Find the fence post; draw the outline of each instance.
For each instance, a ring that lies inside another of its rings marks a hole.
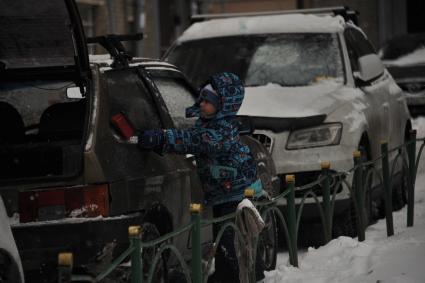
[[[130,242],[134,248],[131,255],[131,282],[134,283],[142,283],[143,281],[143,272],[141,248],[141,239],[142,231],[141,226],[129,226],[128,230]]]
[[[192,237],[192,257],[191,261],[192,275],[192,283],[202,283],[202,262],[201,239],[201,204],[191,204],[190,206],[191,218],[193,225],[191,239]]]
[[[409,142],[410,142],[407,146],[407,151],[409,159],[409,169],[408,188],[408,192],[407,215],[407,226],[409,227],[413,226],[414,222],[414,191],[416,172],[416,163],[415,165],[416,159],[416,134],[417,134],[416,130],[411,130],[409,133]]]
[[[390,181],[389,161],[388,144],[386,141],[381,141],[382,168],[383,182],[385,197],[385,206],[386,220],[387,232],[387,236],[392,236],[394,233],[393,221],[392,208],[392,191]]]
[[[329,176],[330,162],[326,161],[321,163],[321,174],[325,177],[322,182],[322,188],[323,194],[322,192],[323,205],[325,217],[324,229],[325,243],[327,243],[331,240],[332,230],[331,224],[331,220],[332,214],[331,216],[330,201],[330,185]]]
[[[59,253],[58,258],[58,269],[59,275],[58,282],[61,283],[67,283],[71,282],[73,263],[73,254],[71,253]]]
[[[252,245],[253,243],[253,256],[254,262],[253,260],[253,265],[250,266],[247,272],[249,273],[249,282],[256,282],[255,277],[255,267],[257,258],[258,242],[258,237],[254,237],[253,240]],[[248,189],[245,189],[244,194],[245,198],[251,201],[254,199],[255,195],[255,190],[250,188],[246,188]]]
[[[357,204],[357,219],[358,241],[365,241],[365,212],[364,214],[365,208],[365,203],[363,181],[363,169],[362,162],[363,164],[362,156],[360,151],[354,151],[353,154],[354,163],[356,167],[354,175],[355,189],[355,200]]]
[[[297,244],[296,218],[295,203],[295,175],[286,175],[285,179],[289,192],[286,197],[287,201],[288,217],[288,221],[290,240],[290,244],[292,252],[292,255],[290,255],[290,264],[296,267],[298,267]]]

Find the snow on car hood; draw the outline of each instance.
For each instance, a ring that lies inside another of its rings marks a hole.
[[[268,84],[264,86],[254,87],[246,87],[245,99],[237,115],[281,118],[315,116],[313,115],[329,114],[346,102],[353,99],[357,92],[352,89],[345,87],[340,83],[331,80],[327,80],[309,86],[295,87],[285,87],[275,84]]]

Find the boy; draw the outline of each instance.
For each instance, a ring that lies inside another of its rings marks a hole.
[[[212,205],[214,218],[235,212],[238,204],[244,198],[244,191],[248,186],[261,187],[261,183],[256,177],[256,167],[249,148],[240,141],[236,118],[236,114],[240,107],[244,97],[244,87],[239,77],[231,73],[225,72],[211,76],[207,84],[202,88],[197,102],[186,110],[186,117],[199,117],[193,128],[185,129],[156,129],[143,131],[138,138],[139,146],[146,149],[153,149],[165,152],[173,152],[183,154],[193,154],[196,159],[198,173],[203,184],[205,197],[203,205]],[[214,282],[239,282],[239,270],[234,245],[234,231],[226,228],[217,250],[215,263],[216,271],[213,277]],[[256,267],[257,279],[262,279],[264,275],[261,267]],[[220,229],[219,225],[214,225],[213,229],[215,237]]]

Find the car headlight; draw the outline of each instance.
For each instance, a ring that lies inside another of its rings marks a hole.
[[[325,124],[317,127],[313,127],[299,130],[292,131],[290,134],[287,142],[286,149],[291,150],[296,149],[334,145],[339,144],[341,137],[342,128],[342,124],[338,123],[332,123],[330,124]]]

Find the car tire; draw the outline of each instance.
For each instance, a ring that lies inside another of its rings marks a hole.
[[[266,271],[274,270],[276,266],[277,258],[278,242],[277,225],[276,218],[273,211],[269,211],[266,216],[263,216],[266,225],[260,234],[258,242],[257,253],[260,253],[260,257]]]
[[[156,267],[152,278],[152,282],[169,282],[168,277],[168,270],[167,261],[168,256],[165,254],[163,254]],[[144,263],[143,266],[143,275],[147,277],[143,281],[147,280],[147,278],[151,264],[159,248],[158,246],[154,247],[144,248],[142,254],[142,258]],[[142,242],[148,242],[158,238],[160,234],[157,228],[154,224],[148,222],[141,225],[142,233],[142,239],[141,237]]]
[[[14,261],[12,256],[10,256],[10,254],[5,251],[0,249],[0,282],[8,283],[21,282],[20,278],[21,278],[20,272],[18,266],[18,264]]]
[[[267,192],[267,193],[270,197],[274,197],[278,195],[279,192],[276,189],[274,185],[272,180],[273,176],[265,162],[261,161],[257,163],[257,176],[261,181],[263,190]]]
[[[350,203],[350,204],[348,208],[344,210],[344,212],[336,217],[332,228],[332,238],[337,238],[340,236],[346,236],[353,237],[357,236],[357,228],[356,224],[357,218],[356,210],[354,206],[354,202],[351,198]]]
[[[358,207],[356,210],[355,200],[356,202],[355,196],[351,195],[349,205],[340,216],[335,217],[332,231],[333,237],[338,237],[343,235],[353,237],[357,236],[357,223],[358,219],[357,216],[360,211]],[[369,189],[365,194],[365,210],[364,221],[366,228],[369,223],[373,222],[375,217],[376,212],[378,211],[376,203],[371,200],[371,194]],[[358,149],[361,153],[361,158],[363,163],[370,160],[369,148],[367,140],[364,136],[359,144]],[[366,177],[364,174],[363,182],[363,186],[365,186]],[[371,179],[370,181],[372,184],[373,182]]]
[[[398,181],[394,187],[393,185],[392,192],[392,201],[393,211],[397,211],[404,207],[404,206],[407,202],[408,182],[407,174],[408,174],[407,170],[409,169],[403,167],[405,166],[402,163],[402,169],[400,178],[398,178]],[[404,147],[401,154],[403,159],[408,158],[407,155],[407,151]],[[407,135],[408,134],[404,135],[406,136],[404,143],[408,142]]]

